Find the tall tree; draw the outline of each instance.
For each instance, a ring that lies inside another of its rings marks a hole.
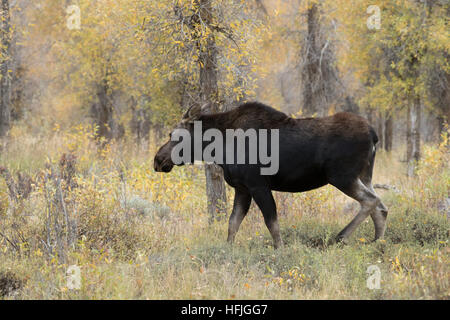
[[[0,136],[4,135],[9,128],[10,122],[10,116],[11,82],[9,72],[11,40],[10,8],[9,4],[9,0],[2,0],[1,6],[1,27],[0,31],[1,35],[0,62]]]
[[[329,17],[323,0],[309,0],[304,3],[300,10],[300,24],[306,24],[306,30],[300,33],[301,37],[300,42],[301,49],[300,60],[300,64],[303,102],[302,107],[304,115],[310,115],[317,114],[322,116],[327,114],[330,107],[338,102],[341,85],[335,64],[335,31],[333,26],[334,20]]]
[[[393,145],[393,118],[391,114],[388,114],[385,119],[385,123],[384,124],[385,128],[384,135],[384,149],[389,152],[390,151],[392,151]]]
[[[213,33],[208,35],[203,48],[201,39],[197,39],[197,45],[199,49],[199,54],[200,74],[199,78],[200,86],[200,96],[203,101],[209,103],[211,113],[216,113],[221,111],[218,102],[218,82],[217,59],[217,48]],[[206,187],[208,206],[208,211],[211,221],[226,214],[226,192],[222,169],[218,166],[214,164],[205,164]],[[198,3],[199,23],[203,23],[208,26],[211,26],[213,22],[213,9],[211,5],[211,0],[200,0]]]
[[[320,75],[318,59],[320,53],[320,49],[317,45],[318,30],[320,27],[318,7],[318,3],[313,3],[307,10],[307,33],[305,47],[306,45],[306,55],[303,74],[303,107],[305,114],[310,115],[316,113],[318,108],[317,103],[315,100],[316,95],[315,88],[317,84],[316,78]]]
[[[253,92],[252,68],[249,67],[254,55],[251,49],[261,31],[256,27],[257,21],[249,11],[244,2],[233,0],[216,1],[206,0],[180,0],[163,2],[153,5],[152,15],[148,19],[148,29],[157,30],[160,43],[155,49],[160,50],[165,58],[157,62],[154,69],[164,79],[170,79],[177,82],[181,88],[180,101],[184,109],[194,104],[210,103],[207,112],[218,112],[224,110],[225,106],[224,102],[239,101],[246,96],[252,96]],[[223,216],[226,212],[226,191],[221,167],[205,163],[206,187],[208,213],[211,221]],[[155,21],[161,24],[155,28]]]
[[[369,28],[367,10],[372,2],[353,0],[349,1],[339,0],[336,4],[336,15],[345,15],[345,19],[340,20],[343,33],[347,35],[348,47],[341,59],[344,63],[342,69],[352,68],[360,81],[365,84],[359,99],[360,104],[367,109],[374,109],[391,121],[392,114],[406,114],[406,147],[407,175],[412,176],[415,171],[415,165],[420,158],[421,144],[421,123],[422,115],[425,111],[432,112],[441,106],[435,96],[432,83],[441,83],[439,91],[448,86],[445,80],[450,71],[447,58],[449,50],[448,41],[449,32],[445,20],[441,18],[449,13],[450,2],[432,1],[419,1],[401,0],[394,2],[386,0],[377,3],[381,20],[379,28]],[[392,125],[387,121],[384,131],[390,134]]]
[[[406,154],[407,168],[407,175],[411,177],[414,175],[415,166],[416,162],[420,160],[421,140],[420,130],[421,128],[421,112],[422,112],[420,95],[419,97],[417,94],[407,106],[407,119],[406,134],[407,142],[406,140],[407,148]]]

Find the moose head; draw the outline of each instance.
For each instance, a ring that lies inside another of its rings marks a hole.
[[[194,134],[194,121],[200,120],[203,113],[209,108],[210,104],[207,103],[202,106],[196,104],[191,107],[186,111],[181,120],[178,124],[170,134],[169,139],[164,145],[160,147],[155,156],[154,161],[154,167],[155,171],[160,172],[170,172],[175,164],[172,159],[172,151],[174,147],[178,144],[178,141],[172,140],[172,135],[178,132],[177,130],[183,129],[188,131],[192,137]],[[187,163],[182,162],[175,165],[179,166],[186,164]],[[192,151],[191,159],[195,160],[194,158],[194,154]],[[195,150],[192,147],[191,150]]]

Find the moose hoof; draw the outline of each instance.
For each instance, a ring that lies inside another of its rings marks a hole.
[[[284,245],[284,244],[281,240],[280,242],[274,243],[274,248],[275,250],[278,249],[282,248]]]
[[[338,244],[347,244],[347,240],[346,239],[343,235],[339,234],[338,234],[335,239],[335,242]]]

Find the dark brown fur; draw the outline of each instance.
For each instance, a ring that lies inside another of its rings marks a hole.
[[[266,224],[274,239],[275,247],[281,246],[281,242],[275,204],[271,191],[302,192],[321,187],[327,184],[331,184],[361,204],[361,210],[355,218],[337,237],[341,240],[347,238],[356,227],[370,214],[375,224],[375,239],[381,238],[384,233],[387,210],[374,192],[371,181],[378,138],[375,132],[365,119],[357,115],[349,113],[339,113],[329,117],[294,119],[281,112],[260,103],[246,103],[231,111],[215,114],[205,114],[197,107],[192,108],[186,113],[178,127],[188,129],[193,136],[193,121],[201,121],[203,129],[215,128],[223,132],[227,129],[279,129],[279,171],[271,176],[262,176],[260,172],[261,164],[222,164],[225,180],[236,190],[233,211],[230,218],[228,241],[232,242],[241,222],[245,216],[252,199],[257,203],[263,214]],[[170,153],[176,142],[168,141],[158,152],[155,157],[155,170],[169,172],[174,165],[170,158]]]

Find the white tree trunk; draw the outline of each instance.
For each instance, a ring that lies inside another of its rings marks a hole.
[[[420,97],[416,97],[413,101],[411,106],[408,107],[407,124],[407,173],[408,177],[414,176],[416,168],[417,163],[420,159],[420,154],[421,148],[420,141],[421,119],[421,102]]]

